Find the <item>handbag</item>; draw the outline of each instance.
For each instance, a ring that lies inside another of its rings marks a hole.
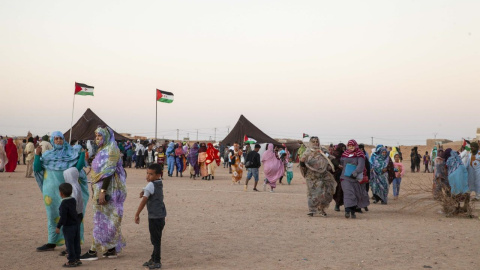
[[[358,175],[357,177],[357,181],[358,180],[360,184],[364,184],[369,182],[369,180],[366,170],[366,168],[364,168],[364,172],[361,174],[359,174],[363,177],[359,179]]]

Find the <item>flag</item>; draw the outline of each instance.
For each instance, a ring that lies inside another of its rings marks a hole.
[[[244,144],[255,144],[257,141],[255,139],[251,138],[246,135],[244,137]]]
[[[88,96],[88,95],[92,96],[94,95],[93,90],[94,92],[94,88],[95,87],[84,84],[75,82],[75,95],[79,95]]]
[[[303,133],[303,138],[309,137],[309,135],[305,133]]]
[[[172,103],[174,99],[174,94],[170,92],[165,91],[157,89],[157,101],[167,103]]]
[[[470,144],[471,143],[467,140],[463,139],[463,143],[462,145],[466,151],[471,151]]]

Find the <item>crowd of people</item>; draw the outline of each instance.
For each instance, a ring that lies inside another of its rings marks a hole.
[[[378,144],[369,155],[364,146],[351,139],[346,145],[342,143],[323,148],[318,137],[309,137],[293,156],[284,145],[264,144],[228,145],[199,142],[167,141],[161,143],[151,140],[139,141],[116,141],[112,130],[108,127],[99,127],[95,132],[95,140],[67,142],[61,132],[55,131],[50,136],[34,137],[30,134],[24,141],[0,137],[0,172],[14,172],[22,160],[26,167],[26,178],[35,178],[45,203],[47,218],[47,243],[37,248],[37,251],[52,251],[58,246],[66,245],[66,249],[60,254],[68,256],[64,267],[75,267],[80,265],[82,260],[97,260],[101,252],[105,258],[115,258],[126,244],[121,229],[123,207],[127,194],[126,182],[127,174],[124,168],[146,169],[148,186],[140,193],[141,202],[134,221],[140,223],[139,213],[147,206],[149,218],[149,229],[154,250],[150,259],[143,265],[150,268],[160,268],[160,241],[165,222],[166,210],[163,201],[163,184],[165,164],[168,178],[181,177],[188,170],[191,179],[214,180],[216,168],[223,162],[223,168],[227,168],[231,176],[232,185],[241,183],[246,169],[244,190],[248,191],[249,180],[254,179],[253,191],[258,192],[259,170],[263,169],[263,190],[273,192],[285,176],[288,185],[292,183],[294,160],[298,161],[299,169],[306,182],[308,215],[326,217],[329,204],[335,202],[334,211],[341,211],[340,207],[344,207],[345,217],[355,219],[357,214],[369,210],[370,200],[375,204],[388,205],[390,184],[393,190],[393,199],[398,199],[402,179],[405,174],[402,154],[399,147],[386,147]],[[474,192],[474,200],[480,200],[480,157],[478,142],[467,143],[458,151],[435,146],[429,155],[427,151],[423,157],[418,152],[418,148],[414,147],[411,152],[411,173],[418,173],[422,159],[425,167],[424,173],[433,171],[433,198],[444,202],[446,195],[454,204],[447,214],[470,213],[470,192]],[[78,242],[83,240],[83,218],[90,199],[93,210],[93,240],[88,251],[81,256]]]

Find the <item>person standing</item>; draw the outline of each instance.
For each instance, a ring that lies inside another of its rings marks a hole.
[[[41,146],[42,150],[42,154],[49,150],[52,150],[53,148],[52,144],[49,142],[49,138],[48,135],[45,135],[42,137],[42,141],[38,144]]]
[[[244,190],[247,191],[248,187],[248,183],[253,176],[254,179],[254,186],[253,190],[258,192],[257,186],[259,179],[259,168],[261,165],[260,155],[258,153],[261,147],[259,144],[255,144],[254,150],[250,152],[249,153],[246,158],[245,165],[247,169],[247,175]]]
[[[239,185],[242,178],[244,165],[243,158],[243,153],[241,149],[240,150],[239,145],[238,143],[234,143],[234,149],[230,152],[229,157],[231,161],[232,179],[232,184],[238,183]]]
[[[468,182],[469,190],[474,192],[475,196],[472,200],[476,201],[480,200],[480,162],[479,143],[475,142],[470,143],[471,151],[468,155],[468,162],[466,165],[468,173]]]
[[[151,164],[153,164],[155,160],[155,151],[153,149],[153,144],[151,143],[149,143],[147,149],[145,151],[145,161],[147,169]]]
[[[398,199],[400,188],[401,181],[404,174],[404,169],[403,165],[400,160],[400,156],[397,152],[394,157],[395,161],[394,163],[395,177],[392,184],[393,184],[393,188],[394,200]]]
[[[345,216],[347,218],[356,218],[356,208],[366,208],[370,203],[365,189],[360,185],[359,180],[363,179],[363,174],[365,166],[365,154],[360,150],[356,141],[352,139],[347,144],[347,149],[342,153],[341,163],[342,173],[340,178],[343,192],[344,194]],[[350,169],[347,171],[347,166]]]
[[[215,148],[212,143],[208,143],[207,146],[207,157],[206,161],[208,174],[208,179],[206,180],[214,179],[216,167],[219,166],[221,161],[220,156],[220,151]]]
[[[170,142],[168,145],[166,152],[167,160],[167,166],[168,176],[170,177],[174,176],[173,175],[175,160],[174,142]]]
[[[127,195],[126,182],[126,174],[122,165],[123,161],[115,139],[113,130],[109,127],[100,127],[95,130],[96,142],[98,146],[98,150],[92,163],[91,181],[92,185],[93,223],[93,240],[90,249],[79,258],[82,260],[98,260],[97,252],[103,252],[103,257],[110,258],[116,258],[118,253],[124,248],[126,244],[121,229],[121,223],[123,218],[124,208],[124,203]]]
[[[7,162],[8,164],[8,159],[6,154],[4,145],[2,140],[0,140],[0,172],[4,172],[5,166]]]
[[[424,173],[426,172],[430,172],[429,168],[430,160],[430,154],[429,156],[428,151],[426,151],[424,156],[423,157],[423,163],[425,167]]]
[[[336,183],[337,183],[335,192],[333,196],[333,198],[335,202],[335,206],[334,210],[338,212],[340,211],[340,206],[344,205],[343,199],[344,195],[343,192],[340,178],[342,173],[341,160],[342,155],[343,153],[346,149],[346,145],[342,143],[340,143],[334,147],[334,150],[332,156],[333,157],[331,161],[334,166],[334,170],[330,171],[333,173]]]
[[[190,178],[193,178],[195,181],[196,175],[200,174],[199,173],[198,158],[198,154],[199,148],[197,143],[194,143],[192,147],[190,149],[188,155],[189,170],[190,174]]]
[[[284,168],[285,168],[284,164],[280,159],[274,149],[274,145],[270,142],[266,147],[266,151],[262,154],[261,161],[263,165],[264,170],[264,174],[266,178],[264,181],[263,189],[265,192],[267,183],[270,187],[270,192],[273,192],[276,187],[276,183],[284,174]]]
[[[200,173],[202,177],[202,180],[207,180],[208,173],[206,161],[207,157],[207,152],[206,154],[207,149],[205,143],[200,143],[200,146],[198,154],[198,162],[200,169]]]
[[[34,155],[35,147],[33,141],[34,141],[33,137],[29,137],[31,138],[28,138],[28,142],[25,149],[24,153],[26,156],[26,161],[27,165],[26,172],[26,177],[29,178],[33,178],[32,173],[33,175],[33,171]]]
[[[8,138],[7,143],[5,146],[5,151],[8,159],[8,163],[6,163],[5,168],[5,172],[14,172],[17,166],[18,154],[16,146],[14,143],[12,138]]]
[[[336,182],[333,175],[328,171],[335,171],[334,166],[325,153],[321,150],[319,138],[313,135],[310,139],[305,151],[300,159],[300,164],[301,172],[306,181],[307,187],[307,194],[309,211],[308,215],[312,217],[318,211],[321,216],[326,217],[327,215],[325,210],[329,205],[333,198],[336,188]]]
[[[180,177],[184,177],[183,176],[184,167],[183,169],[184,163],[184,154],[183,150],[182,145],[181,143],[177,143],[176,145],[175,143],[175,162],[176,172],[176,176],[177,178],[180,172]]]
[[[388,169],[387,167],[390,160],[386,149],[382,147],[379,151],[375,157],[373,161],[371,172],[370,184],[374,198],[374,204],[381,200],[381,204],[387,204],[388,200],[389,185],[388,180]]]

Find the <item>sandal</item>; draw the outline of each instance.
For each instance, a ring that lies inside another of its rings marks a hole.
[[[61,267],[77,267],[77,263],[75,262],[68,262],[62,265],[64,266]]]

